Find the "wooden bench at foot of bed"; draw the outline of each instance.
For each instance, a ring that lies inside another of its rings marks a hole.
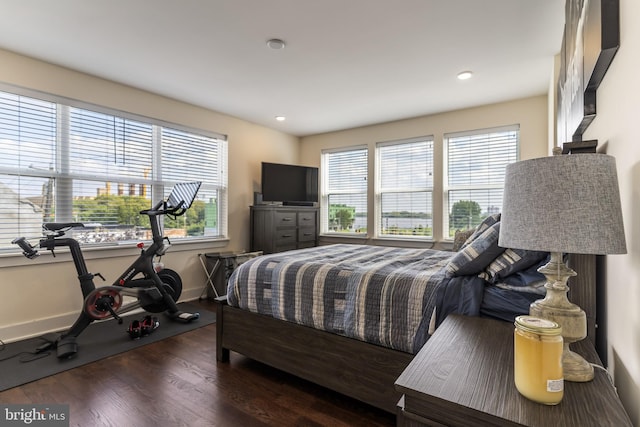
[[[229,362],[230,350],[245,356],[389,412],[395,413],[397,404],[401,396],[394,388],[395,381],[411,361],[414,355],[390,349],[254,313],[229,306],[226,301],[226,297],[217,298],[216,321],[216,357],[219,362]]]

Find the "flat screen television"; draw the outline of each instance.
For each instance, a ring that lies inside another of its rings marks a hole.
[[[318,202],[318,168],[314,167],[274,163],[262,162],[262,200],[265,202],[281,202],[285,205],[312,206]]]

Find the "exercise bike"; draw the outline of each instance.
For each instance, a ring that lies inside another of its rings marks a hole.
[[[76,268],[84,301],[81,313],[70,329],[54,339],[50,339],[36,349],[36,353],[56,348],[58,358],[68,358],[76,354],[78,350],[76,339],[86,327],[94,321],[112,317],[122,323],[121,315],[139,308],[152,313],[164,312],[171,319],[186,323],[199,319],[199,313],[188,313],[180,311],[176,304],[182,291],[182,281],[177,272],[169,269],[161,269],[154,265],[154,258],[163,256],[170,245],[168,237],[164,236],[159,218],[164,215],[175,217],[183,215],[190,208],[202,182],[176,184],[166,201],[160,201],[151,209],[139,213],[148,216],[152,233],[152,244],[145,250],[143,242],[137,245],[142,250],[137,259],[109,286],[96,288],[93,280],[96,276],[106,280],[100,273],[89,273],[79,242],[73,238],[63,237],[68,230],[85,225],[77,222],[63,223],[43,223],[44,236],[40,240],[38,245],[31,245],[24,237],[16,238],[12,242],[21,248],[25,257],[33,259],[39,256],[37,248],[49,250],[55,256],[55,248],[68,247]],[[133,301],[125,301],[124,296],[132,297]]]

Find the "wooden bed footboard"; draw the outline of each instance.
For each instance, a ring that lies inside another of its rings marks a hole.
[[[356,340],[235,308],[227,305],[225,296],[217,299],[216,320],[216,357],[219,362],[229,362],[230,351],[234,351],[250,358],[392,413],[396,413],[396,406],[401,396],[394,388],[395,381],[412,359],[413,355]]]

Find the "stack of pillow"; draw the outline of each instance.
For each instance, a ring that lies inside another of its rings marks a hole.
[[[494,214],[484,219],[482,223],[474,229],[467,232],[468,236],[446,266],[446,272],[450,277],[476,275],[486,280],[489,284],[514,290],[544,294],[544,287],[545,277],[536,270],[546,263],[549,254],[545,252],[506,248],[498,246],[498,241],[500,226],[500,214]],[[460,232],[459,240],[465,236],[464,232]]]

